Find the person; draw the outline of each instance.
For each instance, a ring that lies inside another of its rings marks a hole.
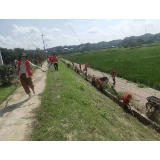
[[[111,71],[112,69],[112,78],[114,83],[112,84],[115,85],[115,77],[116,75],[114,69],[112,67]]]
[[[96,85],[95,80],[95,76],[93,74],[92,79],[92,84],[95,88]]]
[[[87,70],[88,65],[86,61],[85,65],[85,69],[87,72]]]
[[[39,58],[39,63],[42,68],[42,63],[41,56]]]
[[[103,83],[102,82],[99,78],[97,79],[99,88],[102,93],[103,91]]]
[[[76,71],[79,75],[79,69],[80,68],[76,67]]]
[[[86,70],[85,75],[85,79],[88,80],[88,74]]]
[[[74,66],[74,62],[72,62],[73,67]]]
[[[54,65],[55,70],[59,71],[58,70],[58,59],[56,55],[54,54],[52,58],[52,61]]]
[[[129,103],[132,97],[131,94],[126,94],[123,100],[123,108],[126,113],[126,111],[129,112],[129,107],[128,109]]]
[[[42,70],[43,71],[45,70],[40,67],[35,65],[29,61],[27,60],[27,56],[24,52],[21,56],[21,60],[19,62],[18,60],[17,72],[17,76],[19,76],[21,83],[27,95],[28,93],[30,99],[31,97],[31,92],[29,88],[29,86],[32,90],[35,95],[35,92],[34,87],[31,76],[33,75],[32,71],[30,69],[31,67],[35,68],[34,67]]]
[[[52,61],[53,55],[51,54],[49,58],[50,62],[51,62],[50,65],[51,67],[53,63]]]
[[[50,68],[51,64],[50,59],[50,57],[47,58],[48,67]]]
[[[79,63],[79,67],[81,70],[81,63]]]
[[[71,65],[70,64],[69,62],[67,65],[67,66],[69,69]]]

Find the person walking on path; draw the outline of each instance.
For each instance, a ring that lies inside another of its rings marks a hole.
[[[24,52],[21,56],[21,60],[19,62],[18,60],[17,72],[17,76],[19,76],[21,83],[27,95],[28,93],[30,99],[31,97],[31,92],[29,88],[29,86],[32,90],[35,95],[35,92],[34,87],[31,76],[33,75],[32,71],[30,70],[31,66],[33,69],[34,67],[42,70],[43,71],[45,70],[40,67],[35,65],[29,61],[27,60],[27,56]]]
[[[85,70],[86,72],[88,67],[89,67],[86,61],[85,66]]]
[[[85,78],[88,82],[88,74],[86,70],[85,74]]]
[[[73,67],[74,66],[74,62],[72,62]]]
[[[42,63],[41,56],[39,58],[39,63],[42,68]]]
[[[114,83],[112,84],[115,85],[115,79],[116,75],[114,69],[112,67],[111,71],[112,69],[112,78]]]
[[[59,71],[58,70],[58,59],[56,55],[54,54],[52,58],[52,63],[53,61],[55,70]]]

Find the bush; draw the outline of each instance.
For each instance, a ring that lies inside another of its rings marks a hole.
[[[0,66],[0,83],[2,83],[2,85],[6,85],[10,83],[11,83],[11,82],[14,78],[15,70],[14,66],[8,65],[2,65],[4,66]]]

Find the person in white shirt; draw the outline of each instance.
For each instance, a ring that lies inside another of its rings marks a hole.
[[[31,95],[31,92],[29,88],[31,88],[34,94],[35,94],[34,86],[32,80],[31,76],[33,75],[32,70],[31,72],[30,68],[37,68],[42,70],[43,72],[44,70],[44,69],[40,67],[35,65],[29,61],[27,60],[27,56],[24,52],[21,56],[21,60],[19,62],[18,60],[17,70],[17,74],[19,77],[22,85],[27,95],[28,94],[30,99]]]

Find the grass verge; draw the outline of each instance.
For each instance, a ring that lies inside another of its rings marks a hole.
[[[69,141],[73,140],[84,141],[96,141],[119,140],[160,140],[160,135],[155,131],[147,127],[142,124],[136,119],[129,115],[124,114],[121,108],[116,104],[108,98],[99,92],[81,77],[70,69],[60,62],[59,65],[59,72],[51,70],[48,71],[45,90],[42,94],[42,102],[40,107],[35,110],[35,115],[37,120],[34,125],[34,130],[32,134],[31,139],[37,141]]]

